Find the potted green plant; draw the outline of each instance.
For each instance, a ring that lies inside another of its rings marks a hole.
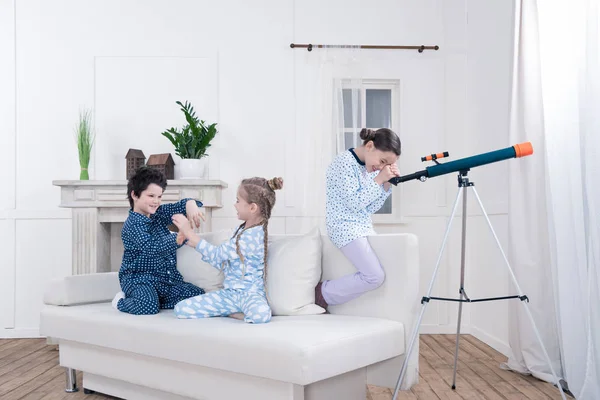
[[[91,154],[94,142],[94,136],[92,132],[91,117],[91,112],[88,110],[82,110],[79,114],[79,121],[75,129],[77,143],[80,168],[80,180],[89,180],[89,171],[88,171]]]
[[[211,142],[217,133],[216,123],[208,125],[204,120],[199,120],[196,116],[193,106],[186,101],[184,105],[179,101],[175,102],[181,107],[181,111],[184,113],[187,124],[179,130],[175,128],[171,128],[161,133],[174,145],[175,154],[181,158],[179,165],[180,179],[200,179],[205,178],[206,172],[206,164],[207,150],[211,146]]]

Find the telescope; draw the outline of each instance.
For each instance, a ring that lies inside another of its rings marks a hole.
[[[476,155],[445,163],[440,163],[436,160],[438,159],[450,156],[448,152],[433,154],[421,158],[421,161],[434,161],[436,165],[430,166],[423,170],[411,174],[390,179],[389,182],[395,185],[404,182],[417,179],[423,182],[427,179],[457,171],[464,172],[468,171],[472,168],[512,158],[518,158],[527,156],[533,154],[533,148],[531,142],[524,142],[506,148]]]
[[[553,377],[555,386],[560,390],[562,400],[567,400],[563,390],[562,385],[553,369],[552,363],[542,341],[531,312],[528,307],[529,297],[521,291],[514,272],[504,251],[474,184],[467,176],[470,169],[476,167],[512,158],[518,158],[533,155],[533,148],[531,142],[524,142],[513,146],[441,164],[436,160],[450,156],[447,152],[421,157],[421,161],[432,161],[436,164],[425,169],[406,176],[394,177],[388,181],[395,185],[414,179],[418,179],[423,182],[428,178],[434,177],[458,171],[458,190],[447,225],[442,244],[428,289],[427,294],[421,298],[421,311],[414,327],[408,347],[405,353],[404,360],[393,395],[392,400],[396,400],[404,378],[408,370],[408,366],[414,345],[418,338],[421,323],[427,306],[431,300],[458,302],[458,311],[452,387],[452,391],[456,389],[456,383],[463,303],[474,303],[503,300],[518,299],[525,308],[537,338]],[[465,289],[466,244],[467,212],[467,196],[469,190],[473,193],[488,226],[503,257],[518,294],[475,299],[470,297]],[[460,276],[459,297],[452,298],[431,296],[442,258],[449,236],[451,225],[454,219],[462,196],[462,222]]]

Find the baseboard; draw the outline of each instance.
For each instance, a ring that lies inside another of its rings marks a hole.
[[[421,325],[420,330],[420,334],[456,334],[457,329],[457,325]],[[471,327],[467,325],[468,326],[461,326],[461,334],[471,334]]]
[[[41,338],[39,333],[39,329],[16,328],[18,329],[0,329],[0,339],[27,338]]]
[[[476,327],[468,325],[468,326],[461,326],[461,334],[470,334],[479,340],[485,343],[505,356],[509,358],[510,348],[508,344]],[[419,334],[456,334],[457,325],[421,325]]]
[[[508,344],[489,334],[476,327],[472,326],[471,329],[471,334],[476,338],[485,343],[497,351],[503,354],[504,356],[509,357],[510,355],[510,348]]]

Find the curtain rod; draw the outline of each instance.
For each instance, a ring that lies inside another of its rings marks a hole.
[[[348,48],[373,49],[388,49],[411,50],[418,50],[419,53],[421,53],[425,50],[439,50],[439,45],[431,46],[427,46],[423,45],[419,46],[404,46],[382,45],[338,45],[306,44],[299,44],[291,43],[290,46],[292,49],[297,48],[307,48],[308,51],[312,51],[313,48]]]

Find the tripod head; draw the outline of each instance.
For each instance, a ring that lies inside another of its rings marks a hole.
[[[512,158],[519,158],[533,154],[533,148],[531,142],[524,142],[513,146],[457,160],[444,163],[439,163],[437,159],[450,156],[448,152],[439,153],[421,157],[421,161],[433,161],[437,165],[430,166],[423,170],[411,174],[390,179],[389,182],[395,185],[404,182],[415,179],[425,182],[429,178],[438,176],[458,171],[465,173],[472,168]]]

